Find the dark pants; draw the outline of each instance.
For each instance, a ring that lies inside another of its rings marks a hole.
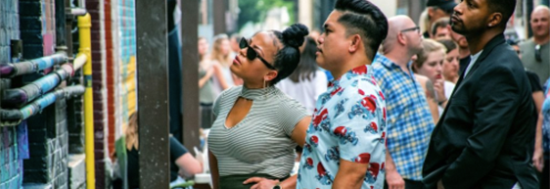
[[[247,174],[239,175],[221,176],[219,180],[220,180],[220,189],[248,189],[257,183],[244,184],[242,183],[246,180],[253,177],[260,177],[275,180],[273,179],[277,179],[281,181],[284,180],[290,176],[287,176],[283,178],[277,178],[267,174],[263,174],[259,173],[261,174]]]
[[[425,189],[425,188],[424,184],[420,181],[414,181],[412,180],[404,179],[405,183],[405,189]],[[389,189],[387,182],[385,182],[384,185],[384,189]]]
[[[539,177],[540,183],[540,189],[550,189],[550,172],[549,174],[550,167],[550,163],[549,159],[545,159],[544,162],[544,166],[542,175]]]
[[[200,124],[202,129],[207,129],[211,128],[212,125],[214,120],[213,121],[212,108],[213,104],[211,103],[200,103],[200,118],[201,123]]]

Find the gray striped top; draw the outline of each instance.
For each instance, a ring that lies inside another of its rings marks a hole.
[[[216,157],[218,161],[219,176],[260,173],[268,174],[275,177],[281,178],[289,175],[294,164],[294,149],[296,145],[290,137],[296,124],[307,115],[305,108],[297,101],[288,96],[275,87],[270,87],[262,89],[247,89],[241,86],[237,86],[222,92],[214,104],[213,109],[214,115],[217,117],[212,126],[208,139],[209,148]],[[225,121],[227,116],[239,96],[244,98],[253,100],[252,106],[245,118],[232,128],[226,128]]]

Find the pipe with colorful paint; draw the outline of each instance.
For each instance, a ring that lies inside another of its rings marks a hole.
[[[80,96],[84,93],[85,89],[82,85],[66,87],[62,89],[51,92],[45,95],[29,104],[18,110],[6,110],[4,109],[0,110],[3,120],[8,120],[19,121],[27,119],[32,116],[43,110],[48,106],[54,103],[57,99],[66,98],[70,98]]]
[[[74,64],[67,63],[61,66],[58,70],[43,77],[35,81],[20,88],[12,89],[5,90],[2,100],[2,104],[3,103],[14,106],[26,104],[41,95],[46,93],[54,88],[62,81],[74,75],[74,71],[79,69],[83,64],[87,58],[87,55],[81,54],[75,59]]]
[[[84,97],[84,107],[85,141],[86,170],[86,185],[88,189],[95,189],[95,171],[94,148],[94,135],[93,106],[92,74],[92,70],[91,45],[91,29],[92,25],[90,13],[85,15],[78,17],[79,41],[80,45],[79,54],[84,54],[87,56],[87,60],[83,68],[85,90]]]
[[[52,67],[56,64],[60,64],[68,61],[67,53],[63,52],[59,52],[50,56],[49,56],[22,62],[14,63],[0,64],[0,77],[5,78],[10,78],[21,75],[33,73],[47,69]]]

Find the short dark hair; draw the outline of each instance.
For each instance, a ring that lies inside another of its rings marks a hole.
[[[438,27],[439,28],[443,28],[448,26],[450,21],[450,18],[448,17],[444,17],[437,20],[437,21],[433,23],[431,30],[432,37],[433,36],[435,36],[437,32]]]
[[[383,40],[386,38],[388,31],[388,22],[385,16],[378,7],[369,1],[365,0],[338,0],[335,5],[335,10],[343,12],[342,16],[337,21],[345,26],[347,35],[359,34],[363,41],[365,48],[366,54],[371,60],[374,60],[375,54]]]
[[[450,53],[449,52],[454,50],[459,46],[451,39],[439,39],[436,41],[444,45],[446,49],[446,53]]]
[[[280,49],[275,56],[274,65],[278,72],[278,74],[269,84],[274,85],[283,79],[289,76],[296,68],[300,60],[300,53],[299,48],[304,42],[305,38],[309,33],[308,29],[305,25],[299,24],[293,24],[282,32],[278,31],[273,31],[274,35],[276,35],[279,41],[283,44],[283,48]]]
[[[508,21],[512,15],[514,13],[516,4],[516,0],[486,0],[488,6],[490,11],[495,12],[500,12],[503,16],[502,21],[498,24],[502,27],[506,27],[506,25]]]

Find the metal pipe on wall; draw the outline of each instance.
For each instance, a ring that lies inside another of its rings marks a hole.
[[[85,90],[83,86],[79,85],[77,86],[72,86],[51,92],[45,95],[33,102],[29,104],[18,110],[6,110],[4,109],[0,110],[4,120],[9,120],[20,121],[25,120],[43,110],[50,105],[54,103],[57,99],[64,98],[69,98],[75,96],[79,96],[83,94]],[[14,126],[17,124],[13,125]]]
[[[91,28],[92,26],[90,13],[79,17],[78,18],[79,41],[80,45],[79,54],[83,54],[87,56],[87,60],[83,67],[84,81],[85,90],[84,95],[85,139],[86,170],[86,185],[88,189],[95,189],[95,178],[94,143],[94,139],[93,102],[92,79],[92,71],[91,42]]]
[[[62,65],[59,69],[39,79],[20,88],[6,90],[2,99],[0,100],[4,103],[11,105],[21,105],[27,103],[58,86],[61,81],[63,81],[69,77],[74,75],[75,70],[80,69],[85,62],[87,56],[84,54],[80,54],[74,62],[74,64],[70,64],[70,63]]]
[[[7,64],[0,64],[0,76],[3,78],[10,78],[21,75],[28,74],[44,70],[53,67],[54,65],[63,63],[68,61],[67,53],[63,52],[58,52],[58,53],[48,56],[31,60],[20,62],[16,64],[9,63]]]

